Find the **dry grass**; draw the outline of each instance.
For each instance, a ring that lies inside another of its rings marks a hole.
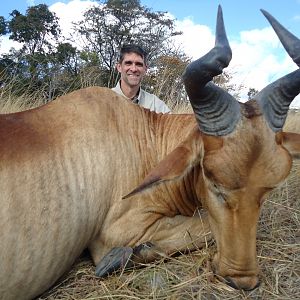
[[[94,267],[88,253],[84,253],[76,262],[72,270],[68,273],[49,291],[40,296],[39,300],[68,299],[114,299],[126,299],[130,300],[147,299],[227,299],[276,299],[281,300],[300,299],[300,202],[298,198],[300,194],[300,161],[295,161],[291,174],[281,187],[277,188],[265,203],[259,223],[257,247],[258,258],[261,269],[262,286],[251,292],[238,291],[231,288],[215,279],[210,269],[210,259],[217,248],[212,243],[209,247],[187,254],[160,261],[155,264],[144,265],[140,268],[127,271],[121,274],[116,274],[105,279],[100,279],[94,276]],[[300,132],[299,114],[291,113],[287,121],[287,130]],[[12,102],[16,104],[15,100],[5,104],[0,103],[0,110],[9,111],[23,110],[10,107]],[[190,112],[190,107],[188,106],[179,112]],[[38,102],[31,101],[31,105],[38,105]],[[20,97],[19,101],[23,101]]]
[[[42,99],[41,101],[39,97],[29,96],[31,97],[24,95],[17,97],[9,97],[11,96],[5,97],[1,97],[1,93],[0,96],[0,112],[4,114],[4,113],[17,112],[25,110],[32,108],[37,107],[43,104]],[[2,100],[5,99],[5,101]]]
[[[166,102],[168,106],[171,109],[172,113],[181,114],[193,113],[193,110],[191,106],[190,102],[185,102],[177,103],[179,102],[174,103],[170,102],[170,99],[169,102]]]
[[[295,132],[300,133],[300,110],[290,110],[287,117],[284,128],[287,131]]]
[[[16,90],[16,86],[19,86],[16,83],[17,78],[11,78],[10,82],[5,84],[5,86],[0,88],[0,112],[3,113],[17,112],[25,110],[39,106],[44,103],[44,98],[42,94],[36,93],[35,94],[31,93],[20,93],[20,91]],[[21,96],[15,96],[21,94]],[[0,77],[1,78],[2,73]]]

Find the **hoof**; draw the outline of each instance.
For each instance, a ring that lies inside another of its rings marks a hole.
[[[131,255],[132,257],[133,249],[129,247],[116,247],[106,254],[96,267],[96,271],[95,272],[96,276],[100,277],[104,277],[118,270],[120,270],[126,267],[129,268],[132,264],[130,260]]]
[[[138,255],[144,251],[147,251],[154,247],[154,244],[150,242],[147,242],[143,243],[133,248],[133,254]]]

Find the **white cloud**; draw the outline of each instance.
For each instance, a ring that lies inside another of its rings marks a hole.
[[[214,34],[208,26],[196,24],[193,22],[191,18],[186,18],[181,21],[176,21],[177,30],[183,33],[181,36],[175,36],[174,40],[181,45],[182,45],[183,49],[188,56],[195,59],[200,57],[210,50],[214,43]]]
[[[50,11],[54,12],[59,19],[59,24],[61,28],[62,32],[62,33],[65,37],[69,37],[72,32],[73,22],[78,22],[83,19],[84,12],[93,6],[98,5],[96,2],[88,0],[86,1],[74,0],[67,3],[59,2],[57,2],[49,7]]]
[[[293,20],[297,22],[300,21],[300,15],[295,15],[293,18]]]
[[[8,36],[3,36],[1,37],[0,38],[0,54],[6,53],[10,52],[9,51],[12,47],[16,49],[20,49],[22,45],[22,44],[19,43],[14,41],[10,40]]]
[[[241,32],[239,41],[235,41],[231,42],[233,51],[233,58],[229,68],[235,72],[235,79],[237,84],[241,84],[245,85],[244,96],[250,87],[260,90],[270,83],[296,69],[297,68],[285,51],[283,47],[280,43],[277,36],[270,27],[259,30],[255,29],[250,31]]]

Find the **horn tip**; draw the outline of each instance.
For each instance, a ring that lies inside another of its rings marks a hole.
[[[260,10],[262,13],[267,19],[272,18],[271,14],[265,10],[264,9],[260,9]]]
[[[222,7],[219,3],[218,7],[218,11],[217,14],[220,15],[222,15],[223,14]]]

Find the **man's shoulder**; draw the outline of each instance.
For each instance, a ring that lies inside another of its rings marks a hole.
[[[145,98],[146,98],[154,100],[158,100],[160,103],[160,101],[163,102],[163,101],[159,99],[156,95],[148,92],[142,89],[141,88],[141,92]]]
[[[156,112],[168,113],[170,111],[169,107],[165,104],[165,102],[160,99],[154,94],[148,92],[142,89],[141,90],[142,95],[143,100],[148,108],[153,107]]]
[[[122,93],[121,87],[120,86],[120,82],[119,82],[115,85],[117,86],[115,86],[110,89],[116,92],[121,93]]]

